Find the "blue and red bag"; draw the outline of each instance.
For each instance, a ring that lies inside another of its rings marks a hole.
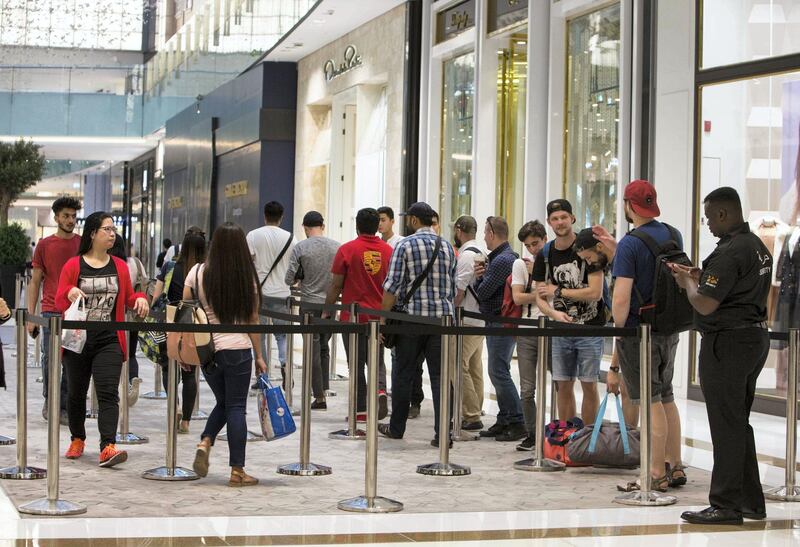
[[[543,448],[543,454],[545,458],[564,463],[570,467],[578,467],[590,465],[572,462],[568,456],[567,450],[567,446],[573,434],[585,427],[583,422],[579,417],[575,417],[567,421],[555,420],[550,422],[545,428],[545,440]]]

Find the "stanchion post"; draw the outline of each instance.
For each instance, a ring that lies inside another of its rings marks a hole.
[[[293,377],[294,361],[293,357],[294,351],[294,345],[293,334],[287,332],[286,337],[286,361],[284,369],[285,383],[285,397],[287,404],[293,415],[297,415],[298,411],[294,408],[293,393],[294,382]],[[291,298],[287,298],[287,306],[291,314],[293,307]]]
[[[348,339],[348,373],[349,377],[348,390],[348,425],[347,429],[335,431],[329,434],[329,438],[333,439],[354,440],[362,440],[366,438],[366,433],[362,430],[358,429],[357,424],[357,362],[358,342],[356,333],[350,333]],[[351,302],[349,312],[349,319],[351,324],[358,324],[358,304]]]
[[[160,387],[162,382],[161,371],[161,367],[158,363],[154,363],[154,384],[153,391],[140,396],[145,399],[155,400],[166,399],[167,397],[167,393],[161,390]]]
[[[548,337],[544,336],[546,325],[546,317],[539,317],[538,330],[540,334],[538,338],[538,355],[536,385],[536,411],[535,443],[533,451],[533,458],[518,461],[514,463],[514,469],[535,472],[547,472],[562,471],[566,469],[564,463],[544,458],[544,444],[545,414],[547,394],[546,386],[547,372],[547,365],[549,358],[549,350]],[[554,399],[551,403],[551,407],[555,408],[556,402]]]
[[[463,336],[458,333],[455,337],[454,375],[453,390],[454,395],[453,410],[454,417],[453,422],[452,440],[460,442],[478,440],[478,436],[462,430],[463,412],[463,375],[464,373],[462,365],[463,355]],[[458,306],[455,311],[455,326],[459,327],[463,325],[463,307]]]
[[[450,335],[443,335],[441,340],[440,381],[439,436],[439,462],[417,466],[417,472],[424,475],[447,476],[462,476],[471,474],[471,467],[450,463],[449,458],[450,432],[450,396],[451,388],[450,371],[451,367],[450,358]],[[442,318],[442,327],[452,327],[454,317],[447,315]]]
[[[144,444],[149,442],[148,438],[130,432],[129,427],[129,406],[127,397],[129,386],[129,359],[126,358],[123,362],[120,379],[120,414],[119,431],[116,436],[116,444],[129,445]],[[130,345],[130,331],[125,331],[127,342]]]
[[[200,479],[198,475],[191,470],[181,467],[177,467],[176,456],[177,434],[177,426],[176,422],[177,416],[177,362],[171,358],[168,362],[167,413],[166,465],[143,472],[142,477],[146,479],[165,481],[183,481]]]
[[[39,368],[41,365],[41,337],[37,336],[34,341],[34,357],[32,361],[28,363],[28,368]]]
[[[23,505],[17,508],[20,513],[39,515],[58,516],[80,514],[85,513],[87,509],[82,505],[68,501],[59,499],[59,460],[60,452],[59,439],[60,427],[59,420],[50,418],[48,424],[47,497]],[[60,316],[50,317],[49,326],[50,330],[49,363],[48,408],[49,416],[54,417],[58,416],[60,407],[61,359],[62,320]]]
[[[195,381],[197,385],[196,395],[193,410],[191,417],[192,420],[208,420],[208,414],[201,410],[200,405],[200,366],[195,367]]]
[[[329,370],[329,381],[332,381],[340,379],[337,375],[336,371],[337,367],[337,354],[338,350],[337,348],[338,344],[337,337],[337,333],[333,332],[329,340],[330,348],[329,353],[330,357]],[[333,320],[337,318],[337,313],[339,312],[334,312],[332,315]]]
[[[800,329],[789,329],[788,354],[788,382],[786,416],[786,444],[785,485],[765,491],[765,497],[769,500],[795,502],[800,501],[800,486],[796,486],[796,467],[797,429],[797,407],[798,397],[797,392],[798,370],[800,366]]]
[[[403,510],[403,504],[397,501],[377,496],[377,451],[378,443],[377,439],[378,387],[378,369],[381,350],[379,340],[379,322],[371,319],[369,323],[367,364],[368,370],[367,390],[368,394],[367,403],[367,428],[365,470],[365,495],[341,501],[336,505],[339,509],[352,512],[381,513],[396,512]]]
[[[17,424],[16,465],[9,467],[0,470],[0,478],[22,480],[39,479],[47,477],[46,470],[27,466],[27,343],[26,318],[27,314],[25,308],[18,308],[15,313],[17,354],[17,391],[16,395],[17,409]]]
[[[15,276],[15,308],[23,308],[22,302],[23,282],[23,278],[22,274],[17,273]]]
[[[644,323],[639,326],[640,400],[640,489],[616,497],[613,501],[620,504],[642,506],[661,506],[674,504],[678,499],[674,496],[661,494],[652,490],[650,471],[651,449],[651,400],[652,396],[651,379],[651,363],[652,359],[651,346],[651,328],[649,324]]]
[[[311,382],[313,351],[313,334],[307,331],[303,336],[302,394],[301,399],[302,409],[301,413],[300,462],[282,465],[276,470],[280,474],[298,476],[315,476],[331,474],[331,467],[310,463],[311,402]],[[303,313],[303,326],[310,326],[312,318],[311,313]]]

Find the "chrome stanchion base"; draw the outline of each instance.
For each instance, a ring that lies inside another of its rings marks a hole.
[[[310,463],[305,464],[301,463],[284,464],[277,468],[277,473],[285,475],[298,476],[313,476],[330,475],[332,471],[331,467]]]
[[[36,378],[35,382],[38,383],[43,383],[43,377],[40,376]]]
[[[329,377],[329,381],[346,381],[350,379],[346,376],[340,375],[341,374],[337,374],[333,377]],[[379,499],[384,499],[382,498],[376,498],[376,500]],[[355,498],[353,499],[357,499],[359,498]]]
[[[422,465],[417,466],[417,473],[425,475],[440,476],[463,476],[472,474],[469,466],[465,466],[449,463],[445,464],[438,462],[430,464]]]
[[[0,445],[12,445],[16,444],[16,440],[14,437],[10,437],[2,435],[0,435]]]
[[[20,506],[16,509],[21,513],[36,515],[54,516],[58,516],[82,514],[88,511],[86,507],[82,505],[64,500],[51,500],[44,498]]]
[[[29,480],[46,478],[47,474],[46,470],[41,468],[27,466],[25,467],[12,466],[0,470],[0,479],[25,480]]]
[[[678,499],[674,496],[666,495],[656,492],[652,492],[644,493],[640,491],[636,491],[623,494],[614,498],[613,502],[626,505],[639,506],[663,506],[675,504]]]
[[[451,439],[455,442],[477,441],[480,438],[479,435],[469,433],[463,430],[459,435],[455,435],[451,433]]]
[[[566,471],[566,466],[564,463],[543,458],[542,460],[537,460],[533,458],[518,461],[513,464],[514,469],[535,472],[543,472]]]
[[[337,393],[334,391],[330,390],[326,390],[325,393],[326,397],[333,397],[337,396]]]
[[[353,512],[372,513],[385,513],[401,511],[404,507],[401,502],[378,496],[371,499],[363,496],[349,499],[338,502],[337,507],[341,510]]]
[[[122,434],[118,433],[116,436],[116,443],[124,445],[133,445],[144,444],[149,443],[149,438],[147,437],[137,435],[130,432],[126,434]]]
[[[209,416],[208,414],[201,410],[196,410],[191,416],[191,420],[207,420]]]
[[[329,439],[346,440],[366,440],[366,432],[357,428],[354,435],[350,435],[349,430],[345,429],[344,430],[340,430],[329,433],[328,437]]]
[[[764,498],[775,501],[796,502],[800,502],[800,486],[794,486],[789,488],[785,486],[781,486],[764,491]]]
[[[248,442],[257,441],[261,441],[265,439],[261,434],[248,430],[246,440]],[[228,439],[227,434],[218,435],[217,439],[223,441],[227,441]]]
[[[183,481],[196,480],[200,478],[199,476],[191,470],[185,468],[179,467],[173,469],[163,466],[143,472],[142,477],[146,479],[164,481]]]
[[[158,400],[166,399],[167,397],[166,392],[162,391],[152,391],[144,394],[139,397],[143,398],[143,399]]]

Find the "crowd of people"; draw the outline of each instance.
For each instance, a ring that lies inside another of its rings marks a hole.
[[[772,258],[744,221],[739,196],[730,188],[717,189],[704,199],[709,228],[721,243],[700,268],[659,260],[660,249],[683,250],[683,236],[661,220],[655,188],[645,180],[628,183],[623,197],[625,216],[634,229],[618,241],[599,225],[576,231],[571,202],[558,198],[545,205],[545,222],[530,219],[515,231],[526,256],[521,257],[510,244],[512,229],[503,217],[490,216],[481,224],[469,214],[455,219],[450,242],[440,235],[438,214],[425,202],[415,203],[401,214],[407,236],[401,236],[391,207],[360,209],[355,218],[356,238],[343,244],[326,237],[323,214],[309,210],[301,220],[306,239],[299,241],[283,227],[284,207],[274,200],[264,205],[264,225],[246,234],[232,222],[220,225],[207,243],[203,229],[190,227],[178,246],[165,239],[155,286],[148,299],[143,265],[130,260],[108,214],[95,212],[86,219],[82,236],[74,234],[79,201],[61,197],[52,205],[58,231],[36,245],[28,294],[28,312],[61,315],[76,299],[83,298],[89,320],[120,321],[127,312],[145,316],[149,305],[165,293],[168,300],[198,299],[213,324],[256,324],[260,308],[289,314],[290,288],[298,287],[301,302],[358,305],[357,318],[342,310],[338,320],[363,322],[380,318],[368,310],[398,311],[432,319],[454,314],[457,306],[472,314],[463,325],[501,327],[509,292],[522,317],[575,325],[637,327],[657,297],[659,275],[664,267],[696,313],[695,327],[701,332],[700,379],[707,402],[715,458],[709,509],[682,515],[692,523],[735,523],[765,515],[749,418],[757,378],[767,355],[766,301]],[[508,335],[464,335],[460,366],[463,371],[462,428],[526,452],[534,449],[536,421],[538,338]],[[86,393],[93,377],[99,403],[100,466],[109,467],[125,461],[127,454],[114,446],[119,399],[117,389],[123,359],[130,359],[133,400],[138,387],[134,348],[128,348],[121,332],[90,331],[82,353],[63,351],[62,416],[43,416],[68,422],[72,439],[66,458],[78,458],[84,453]],[[214,333],[215,362],[201,368],[217,401],[197,446],[194,470],[205,477],[217,433],[227,424],[232,486],[249,486],[259,481],[244,472],[246,440],[245,406],[254,373],[267,371],[265,336]],[[433,403],[433,447],[449,434],[439,431],[441,366],[441,336],[413,333],[396,335],[391,352],[391,384],[381,351],[378,375],[379,418],[378,433],[389,439],[403,439],[408,420],[419,417],[423,396],[423,365],[427,368]],[[687,484],[686,468],[681,459],[681,422],[672,387],[678,332],[661,331],[652,336],[652,446],[649,466],[652,489],[663,492]],[[599,381],[605,339],[592,336],[553,337],[548,367],[557,386],[557,416],[594,422],[600,402]],[[624,396],[626,420],[635,426],[640,402],[640,352],[635,339],[615,339],[606,389]],[[326,411],[330,360],[329,336],[313,335],[313,411]],[[356,421],[366,422],[367,338],[358,336]],[[197,386],[193,368],[182,364],[181,432],[188,432]],[[484,346],[498,410],[494,424],[484,425]],[[277,333],[278,363],[286,379],[286,337]],[[47,397],[47,343],[43,344],[44,392]],[[626,493],[642,488],[636,480],[617,486]],[[519,387],[512,374],[515,347]],[[581,404],[576,404],[575,383],[581,384]],[[38,327],[29,323],[27,331],[36,336]]]

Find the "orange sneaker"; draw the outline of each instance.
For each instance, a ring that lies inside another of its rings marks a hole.
[[[102,451],[100,455],[99,462],[99,467],[112,467],[127,460],[127,452],[117,450],[114,444],[108,444]]]
[[[85,442],[82,440],[77,438],[72,440],[70,445],[65,454],[66,459],[77,459],[82,456],[85,446]]]

